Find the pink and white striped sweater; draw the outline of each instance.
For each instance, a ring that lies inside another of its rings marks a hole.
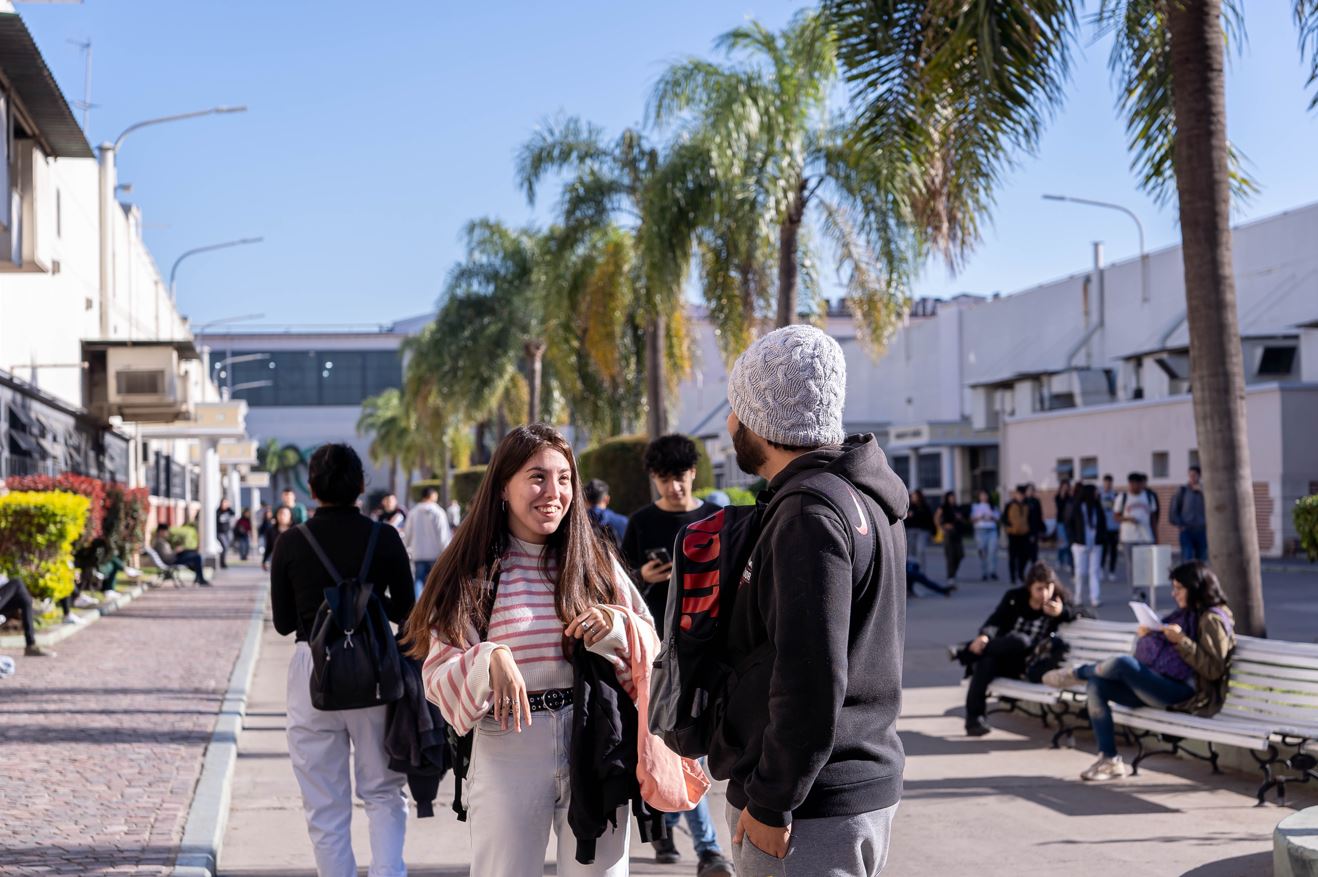
[[[474,625],[469,626],[467,640],[478,644],[465,650],[447,642],[432,630],[430,650],[421,673],[427,698],[438,706],[447,722],[460,734],[468,733],[493,707],[489,665],[492,652],[500,647],[509,649],[530,692],[573,687],[573,669],[563,655],[562,642],[566,625],[556,615],[553,580],[540,569],[540,546],[514,539],[504,560],[487,640],[481,643]],[[609,658],[618,670],[619,679],[630,692],[631,686],[627,636],[623,614],[613,611],[613,629],[590,650]],[[645,603],[625,570],[615,562],[616,583],[628,609],[653,624]]]

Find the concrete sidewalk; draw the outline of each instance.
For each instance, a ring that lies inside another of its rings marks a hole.
[[[289,760],[285,735],[286,670],[294,645],[293,637],[280,637],[267,625],[248,705],[231,794],[232,805],[217,871],[223,877],[315,877],[311,844],[306,829],[299,792]],[[467,825],[458,822],[450,809],[453,793],[452,780],[448,777],[440,789],[434,818],[416,819],[414,810],[408,826],[406,858],[412,877],[435,877],[468,874],[470,858]],[[631,874],[694,875],[695,857],[683,823],[677,842],[684,855],[683,865],[657,866],[650,848],[633,835]],[[365,813],[358,801],[353,817],[353,843],[361,873],[370,862]],[[723,795],[716,792],[711,802],[722,845],[727,849],[728,835],[722,819]],[[546,854],[546,874],[555,874],[553,840]]]
[[[59,645],[56,658],[17,658],[19,673],[0,683],[0,813],[0,874],[166,874],[174,863],[197,778],[229,677],[254,608],[265,593],[258,567],[237,565],[217,577],[215,588],[155,589]]]

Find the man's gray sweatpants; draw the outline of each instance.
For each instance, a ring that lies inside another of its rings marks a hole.
[[[781,860],[758,849],[747,839],[732,846],[732,856],[739,877],[877,877],[885,867],[893,821],[898,804],[885,809],[851,816],[793,820],[788,856]],[[734,835],[742,811],[728,804],[726,809],[730,828]]]

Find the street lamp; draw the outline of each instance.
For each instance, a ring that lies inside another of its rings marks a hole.
[[[202,253],[228,248],[259,243],[263,242],[263,237],[254,237],[235,240],[194,248],[184,252],[176,259],[171,268],[168,283],[171,299],[176,300],[175,285],[176,274],[180,263],[189,257]]]
[[[209,321],[193,329],[194,338],[201,338],[209,328],[218,326],[263,319],[265,315],[259,313],[227,317]],[[207,389],[211,379],[211,369],[209,357],[210,349],[208,345],[203,342],[200,346],[203,372],[202,379],[202,402],[206,401]]]
[[[1147,258],[1145,250],[1145,242],[1143,226],[1137,215],[1129,209],[1119,204],[1070,196],[1054,194],[1045,194],[1041,197],[1046,200],[1075,203],[1100,208],[1115,210],[1125,214],[1135,223],[1138,235],[1140,260],[1141,302],[1148,303],[1147,269]]]
[[[113,248],[114,240],[112,220],[116,186],[116,155],[124,139],[133,132],[145,127],[210,115],[246,112],[246,106],[217,106],[208,109],[144,120],[126,127],[113,142],[103,143],[99,148],[99,170],[100,278],[100,335],[107,340],[111,334],[111,323],[110,316],[114,282]]]
[[[232,381],[232,365],[240,363],[271,360],[272,354],[268,353],[253,353],[255,354],[226,355],[226,357],[212,364],[211,371],[219,369],[221,377],[225,378],[226,382],[225,399],[229,397],[235,389],[246,389],[258,386],[273,385],[272,381],[263,381],[251,382],[235,386]]]

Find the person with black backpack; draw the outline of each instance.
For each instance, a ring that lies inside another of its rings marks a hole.
[[[763,336],[738,358],[730,374],[728,426],[740,468],[769,482],[757,498],[758,535],[740,577],[720,584],[736,592],[726,622],[724,663],[733,669],[708,757],[713,777],[727,780],[728,819],[733,832],[733,859],[742,877],[781,875],[790,849],[790,873],[876,875],[883,869],[902,786],[904,755],[895,725],[900,708],[904,630],[907,491],[872,435],[845,437],[842,416],[846,378],[845,357],[838,342],[815,327],[795,324]],[[691,534],[705,523],[689,526],[682,554],[699,556],[703,544]]]
[[[282,635],[296,634],[297,643],[288,673],[287,737],[291,761],[300,788],[319,877],[356,877],[351,831],[353,784],[368,816],[373,859],[369,873],[383,877],[405,877],[403,850],[408,812],[403,791],[406,775],[389,769],[385,746],[387,704],[403,695],[400,656],[389,622],[402,624],[413,606],[414,592],[411,565],[397,530],[362,515],[355,503],[364,490],[364,470],[358,454],[347,444],[326,444],[317,449],[309,462],[308,481],[318,507],[310,520],[285,533],[276,543],[271,561],[271,602],[275,629]]]
[[[617,877],[627,874],[630,819],[626,806],[593,815],[611,824],[593,844],[593,862],[584,862],[569,814],[585,802],[573,792],[573,778],[586,768],[574,755],[574,722],[579,705],[574,664],[596,656],[607,663],[623,687],[630,687],[629,620],[652,627],[652,618],[626,570],[592,528],[573,451],[561,434],[543,423],[515,428],[500,442],[454,539],[433,568],[407,625],[406,640],[410,656],[424,660],[422,676],[427,698],[438,706],[454,733],[468,741],[459,748],[459,761],[469,752],[469,768],[455,762],[455,775],[463,784],[455,809],[469,817],[472,874],[520,876],[542,873],[551,830],[556,836],[558,875]],[[635,734],[623,744],[634,753],[639,743]]]

